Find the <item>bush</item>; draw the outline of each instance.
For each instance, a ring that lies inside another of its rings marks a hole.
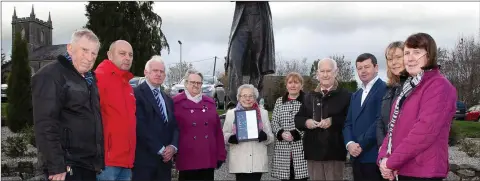
[[[353,81],[343,82],[339,82],[339,87],[344,88],[350,91],[350,92],[354,92],[357,91],[358,87],[358,85],[356,81],[354,79]]]
[[[34,130],[33,126],[29,125],[28,126],[23,129],[22,128],[21,134],[23,139],[26,143],[31,145],[35,147],[36,147],[35,139]]]
[[[8,156],[12,158],[14,158],[24,156],[27,150],[27,144],[23,138],[24,137],[16,136],[14,137],[8,137],[5,142],[2,143],[2,152],[3,152]]]
[[[29,124],[32,125],[33,123],[32,106],[30,81],[31,81],[31,70],[29,64],[28,57],[27,42],[21,38],[20,32],[17,32],[13,43],[12,58],[11,56],[12,66],[11,73],[8,80],[8,84],[7,95],[9,103],[8,106],[7,125],[13,133],[17,133]]]

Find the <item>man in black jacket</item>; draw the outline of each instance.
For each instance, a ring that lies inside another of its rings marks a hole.
[[[71,41],[67,46],[67,54],[58,56],[57,60],[42,67],[32,78],[32,97],[34,121],[34,128],[37,145],[44,171],[49,180],[96,180],[96,175],[104,168],[103,145],[103,132],[100,111],[98,91],[94,74],[91,70],[96,59],[100,45],[98,37],[89,29],[80,29],[73,33]]]

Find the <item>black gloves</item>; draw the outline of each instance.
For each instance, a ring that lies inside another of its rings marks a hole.
[[[259,133],[258,141],[261,142],[267,140],[267,135],[262,129]]]
[[[232,135],[231,135],[228,140],[229,143],[232,144],[238,144],[238,140],[236,136],[236,134]]]
[[[297,141],[301,140],[301,136],[299,132],[297,132],[299,131],[295,129],[295,130],[290,131],[291,134],[293,138],[293,141]]]
[[[282,129],[278,131],[276,136],[278,140],[278,141],[282,141],[283,139],[282,134],[284,133],[284,129]]]
[[[224,161],[219,160],[218,162],[217,160],[217,165],[216,169],[218,169],[223,165]]]

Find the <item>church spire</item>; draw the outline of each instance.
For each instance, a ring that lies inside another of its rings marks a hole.
[[[33,17],[34,19],[35,15],[34,10],[34,6],[32,3],[32,9],[30,15],[30,17]]]
[[[47,22],[51,22],[51,16],[49,11],[49,15],[48,20]]]
[[[16,11],[16,7],[14,7],[14,12],[12,18],[15,19],[17,18]]]

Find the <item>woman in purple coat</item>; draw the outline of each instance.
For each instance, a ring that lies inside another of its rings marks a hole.
[[[441,180],[447,176],[448,172],[448,140],[451,123],[455,113],[457,96],[456,90],[448,80],[441,74],[436,59],[437,49],[436,44],[432,37],[424,32],[411,35],[405,42],[404,53],[404,65],[409,75],[402,87],[400,94],[393,99],[393,101],[387,135],[383,142],[378,157],[378,161],[382,175],[385,179],[394,180]]]
[[[214,180],[214,170],[219,168],[224,162],[226,158],[226,151],[223,136],[222,128],[219,116],[216,110],[215,102],[212,98],[202,95],[202,91],[203,77],[201,73],[192,70],[188,70],[184,78],[185,91],[173,97],[174,105],[174,112],[179,128],[179,146],[176,161],[176,167],[179,172],[179,180]]]

